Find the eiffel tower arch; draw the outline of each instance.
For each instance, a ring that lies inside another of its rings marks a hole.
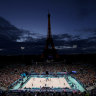
[[[41,58],[51,59],[55,59],[59,57],[56,51],[53,40],[51,33],[51,28],[50,17],[50,13],[48,13],[48,32],[46,42],[45,48],[41,56]]]

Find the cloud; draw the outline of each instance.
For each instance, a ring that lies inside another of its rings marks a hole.
[[[67,41],[72,39],[74,37],[72,35],[66,34],[60,34],[56,35],[53,35],[53,39],[57,40],[60,39],[58,40],[63,40]]]
[[[82,28],[84,29],[79,29],[73,30],[77,32],[82,32],[83,34],[83,32],[95,34],[96,32],[96,28]]]

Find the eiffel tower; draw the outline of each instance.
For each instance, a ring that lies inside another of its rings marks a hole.
[[[50,58],[54,59],[58,58],[58,55],[55,48],[52,37],[51,32],[51,28],[50,17],[50,13],[48,13],[48,32],[46,42],[45,48],[43,54],[42,52],[41,58],[46,58],[46,59]]]

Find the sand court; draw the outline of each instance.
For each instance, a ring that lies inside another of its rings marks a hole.
[[[66,88],[66,87],[70,89],[71,89],[71,88],[63,76],[63,78],[61,77],[57,78],[53,77],[55,78],[43,78],[34,77],[30,78],[30,79],[22,88],[22,89],[27,88],[40,88],[44,87],[57,88]]]

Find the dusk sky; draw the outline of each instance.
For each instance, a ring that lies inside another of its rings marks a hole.
[[[95,30],[96,26],[96,0],[0,0],[0,16],[4,17],[6,19],[12,23],[12,24],[21,29],[26,29],[32,32],[33,32],[46,35],[47,33],[47,18],[48,10],[50,11],[51,17],[52,34],[60,34],[65,33],[74,34],[78,34],[85,35],[85,33],[87,37],[88,33],[90,35],[90,32],[93,31]],[[87,31],[91,31],[89,32],[85,32]]]
[[[26,42],[26,41],[34,43],[32,46],[32,43],[30,49],[25,48],[29,51],[30,54],[30,50],[34,53],[40,53],[36,51],[38,50],[38,47],[41,53],[44,48],[46,39],[45,35],[46,37],[48,30],[48,12],[50,12],[51,16],[51,30],[56,49],[57,49],[63,53],[77,53],[91,52],[96,53],[96,0],[0,0],[0,17],[2,17],[5,19],[0,18],[0,43],[5,42],[13,41],[22,42]],[[6,44],[2,43],[4,44],[0,44],[1,52],[5,51],[4,52],[4,53],[14,51],[14,50],[17,51],[17,47],[19,46],[19,50],[21,46],[14,44],[9,48],[14,48],[9,50],[12,50],[10,51],[7,50],[8,45],[9,47],[8,43]],[[26,32],[15,29],[14,28],[12,25],[13,25],[17,28],[21,29],[26,30],[31,33],[30,38],[28,36],[26,40]],[[11,23],[6,22],[7,20]]]

